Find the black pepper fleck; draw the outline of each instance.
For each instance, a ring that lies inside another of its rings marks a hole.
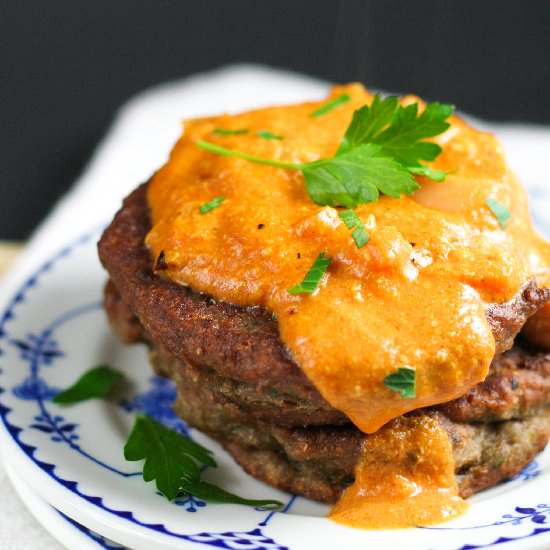
[[[155,270],[166,270],[168,267],[165,257],[165,252],[162,250],[159,255],[156,262],[155,266]]]
[[[265,224],[261,223],[259,224],[258,224],[257,228],[260,230],[264,228],[265,226]]]

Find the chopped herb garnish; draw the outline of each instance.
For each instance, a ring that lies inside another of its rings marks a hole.
[[[220,136],[231,135],[241,135],[249,133],[249,129],[246,128],[238,129],[216,128],[215,128],[212,133],[216,135],[222,135]]]
[[[347,102],[352,98],[347,94],[343,94],[331,100],[330,100],[322,105],[314,111],[310,113],[310,117],[316,118],[324,115]]]
[[[225,197],[223,196],[216,196],[216,197],[207,202],[203,204],[199,207],[199,211],[201,214],[205,214],[219,207],[225,199]]]
[[[498,220],[501,229],[506,229],[507,223],[511,217],[511,214],[507,207],[499,202],[493,198],[489,198],[486,200],[486,204]]]
[[[170,501],[181,495],[190,495],[207,500],[222,503],[232,503],[271,508],[278,508],[282,506],[280,502],[273,500],[256,500],[246,499],[225,491],[201,479],[203,466],[216,467],[211,451],[186,437],[170,430],[149,416],[141,415],[136,418],[135,424],[124,448],[124,457],[130,461],[145,460],[143,471],[143,478],[146,482],[155,480],[157,489]]]
[[[388,388],[399,393],[402,398],[408,399],[416,397],[416,369],[409,367],[400,367],[393,373],[384,378],[384,385]]]
[[[439,170],[435,170],[425,166],[411,166],[407,168],[411,174],[428,177],[430,179],[434,181],[440,182],[445,180],[447,173],[443,171]]]
[[[367,244],[369,240],[369,236],[362,222],[358,216],[353,210],[348,209],[339,212],[339,216],[342,220],[348,229],[352,230],[352,237],[357,247],[361,248]]]
[[[422,165],[419,161],[433,161],[441,152],[440,145],[422,140],[443,133],[449,126],[447,119],[453,112],[453,106],[437,103],[428,104],[423,112],[418,115],[418,103],[412,104],[405,107],[400,105],[395,97],[382,98],[376,95],[371,106],[365,106],[356,111],[337,152],[334,157],[305,163],[293,163],[259,157],[240,151],[232,150],[201,140],[197,141],[198,146],[213,153],[240,158],[252,162],[290,170],[302,170],[306,186],[312,200],[319,205],[353,207],[379,199],[380,193],[396,198],[404,194],[411,194],[420,187],[413,175],[422,175],[442,182],[446,173]]]
[[[348,151],[364,143],[371,143],[380,145],[384,154],[393,158],[406,167],[420,167],[420,160],[433,161],[442,151],[441,147],[434,143],[421,140],[439,135],[449,128],[447,120],[452,114],[454,110],[454,106],[435,102],[427,105],[423,112],[418,115],[418,103],[414,103],[407,106],[400,105],[397,97],[393,96],[382,99],[379,95],[375,95],[372,105],[366,105],[355,111],[350,125],[347,130],[340,147],[339,153]]]
[[[53,399],[54,404],[66,405],[78,403],[89,399],[105,397],[112,389],[115,384],[124,378],[123,373],[115,369],[108,366],[102,365],[89,370],[80,377],[73,385],[57,394]]]
[[[261,130],[256,133],[256,135],[264,139],[269,140],[283,140],[284,138],[283,136],[279,135],[277,135],[267,130]]]
[[[287,291],[291,294],[304,294],[313,293],[318,286],[323,276],[327,270],[332,260],[322,251],[318,256],[301,283],[294,286]]]

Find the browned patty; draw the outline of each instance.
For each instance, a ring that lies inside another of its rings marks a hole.
[[[150,227],[149,211],[146,199],[146,185],[142,185],[130,195],[100,240],[99,255],[124,303],[128,304],[142,325],[147,338],[154,347],[162,346],[173,356],[181,361],[212,370],[224,378],[249,385],[255,394],[281,395],[284,400],[289,392],[300,405],[307,405],[307,417],[295,423],[304,425],[341,422],[346,419],[325,401],[294,361],[279,337],[277,322],[269,312],[259,307],[241,307],[222,302],[154,274],[152,270],[152,258],[143,241]],[[550,290],[540,288],[532,281],[508,303],[490,305],[487,310],[487,317],[495,335],[498,354],[509,349],[526,319],[538,310],[550,297]]]
[[[511,419],[520,419],[550,405],[550,353],[532,351],[517,346],[503,354],[496,356],[492,363],[487,378],[460,398],[434,407],[455,422],[487,422]],[[177,381],[181,374],[186,380],[203,387],[210,387],[216,392],[218,401],[223,400],[240,411],[241,420],[252,415],[255,419],[288,427],[348,423],[347,418],[339,411],[321,409],[314,403],[303,401],[288,388],[283,393],[273,389],[258,393],[254,385],[221,376],[213,369],[196,366],[188,361],[178,365],[171,367],[163,373]],[[149,340],[139,321],[121,298],[113,283],[109,280],[105,292],[105,307],[112,325],[122,341],[129,343]],[[160,356],[165,358],[163,364],[173,364],[176,360],[162,344],[157,344],[155,348]]]
[[[269,421],[261,418],[252,410],[243,408],[239,393],[229,395],[220,390],[219,377],[211,378],[211,373],[188,363],[182,364],[163,350],[151,352],[151,361],[156,371],[172,378],[178,387],[176,412],[192,425],[220,441],[240,465],[252,475],[278,488],[324,502],[334,502],[344,488],[353,481],[355,466],[359,457],[362,440],[367,436],[351,424],[293,427],[285,426],[278,422],[278,413],[285,414],[286,404],[278,403]],[[531,397],[530,389],[520,384],[513,390],[519,398],[508,398],[507,388],[503,391],[499,385],[492,398],[498,402],[507,402],[509,407],[499,407],[480,422],[476,421],[482,409],[474,409],[472,417],[459,421],[438,408],[418,410],[415,415],[434,416],[449,435],[452,444],[460,493],[465,497],[515,475],[546,445],[550,432],[550,390],[539,388],[537,397],[530,407],[519,407],[513,403],[524,402]],[[492,381],[480,386],[476,398],[483,402],[483,396],[490,392],[502,369],[522,357],[514,376],[523,381],[531,368],[541,380],[550,369],[550,355],[541,354],[531,358],[519,349],[514,349],[492,365]],[[510,385],[510,380],[505,373],[502,377],[503,386]],[[409,466],[414,469],[414,459]]]
[[[221,441],[226,448],[249,473],[277,487],[318,500],[332,502],[352,480],[361,442],[365,436],[323,399],[294,362],[279,338],[276,319],[260,307],[244,308],[220,302],[158,276],[152,272],[152,260],[143,242],[150,225],[144,185],[129,197],[100,241],[100,256],[111,277],[105,292],[105,306],[114,329],[125,342],[145,341],[153,348],[152,357],[155,369],[175,380],[178,388],[177,412],[193,425]],[[452,441],[461,493],[466,496],[513,475],[531,460],[546,444],[550,431],[550,356],[516,347],[494,359],[488,378],[461,398],[449,403],[413,413],[435,416],[448,433]],[[507,350],[527,318],[549,299],[549,292],[529,283],[510,303],[490,306],[487,313],[500,352]]]

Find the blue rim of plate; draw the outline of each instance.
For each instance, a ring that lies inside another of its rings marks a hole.
[[[173,532],[161,524],[142,522],[130,510],[117,510],[106,505],[100,496],[87,495],[79,490],[78,481],[64,479],[55,473],[55,465],[37,459],[35,455],[37,447],[23,443],[20,437],[25,428],[12,424],[7,417],[12,409],[2,403],[2,396],[7,390],[0,386],[0,417],[7,432],[23,453],[37,466],[55,481],[77,496],[108,513],[139,526],[167,536],[197,544],[230,549],[233,544],[244,544],[248,549],[289,550],[262,532],[262,527],[266,526],[275,515],[286,513],[293,504],[296,497],[291,496],[284,509],[279,512],[270,512],[250,531],[204,532],[189,534]],[[550,532],[550,504],[538,504],[527,506],[516,506],[513,513],[506,514],[492,523],[468,527],[447,527],[423,528],[450,531],[466,531],[506,525],[520,525],[531,521],[536,526],[531,532],[515,537],[499,537],[490,543],[481,545],[467,544],[456,548],[456,550],[473,550],[479,548],[486,548],[534,537]],[[9,337],[5,326],[14,318],[18,306],[25,301],[26,295],[29,290],[38,286],[40,278],[49,271],[58,262],[69,256],[78,247],[88,243],[101,230],[98,228],[86,234],[60,250],[38,268],[21,286],[12,297],[0,318],[0,344]],[[537,467],[532,464],[514,479],[531,479],[537,475],[534,471]],[[30,370],[38,372],[39,366],[30,358]],[[80,308],[81,312],[85,312],[92,308],[89,304]],[[549,230],[548,223],[539,223],[544,229]],[[51,332],[54,321],[43,333]],[[43,399],[38,397],[39,404],[43,407]],[[72,308],[75,316],[79,308]],[[90,456],[91,460],[97,461],[94,457]],[[71,313],[64,313],[66,318]],[[0,347],[0,358],[3,353]],[[68,521],[76,521],[67,517]],[[133,473],[125,475],[137,475]]]

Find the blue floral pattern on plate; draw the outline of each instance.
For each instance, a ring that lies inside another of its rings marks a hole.
[[[9,326],[16,321],[18,309],[23,307],[31,290],[36,298],[40,281],[59,263],[68,259],[75,249],[90,244],[92,235],[88,235],[63,250],[32,275],[14,295],[0,320],[0,347],[4,358],[10,348],[16,351],[21,365],[26,365],[26,370],[19,368],[24,377],[10,386],[0,386],[0,416],[13,444],[50,478],[87,503],[126,522],[169,537],[212,547],[234,549],[238,548],[280,550],[289,548],[264,531],[274,519],[289,511],[299,499],[291,497],[282,513],[264,512],[261,520],[247,530],[200,531],[193,533],[176,531],[162,524],[143,521],[132,511],[118,509],[108,504],[101,495],[91,495],[81,489],[77,480],[67,479],[58,474],[58,466],[39,458],[39,440],[30,436],[33,431],[44,435],[56,444],[65,445],[73,452],[113,475],[126,479],[140,476],[140,472],[124,470],[117,464],[108,463],[88,449],[89,441],[84,439],[79,432],[81,423],[72,419],[70,412],[63,415],[52,412],[49,407],[50,400],[57,393],[60,384],[51,383],[43,370],[54,373],[57,364],[70,356],[63,340],[56,337],[56,332],[67,324],[78,323],[89,314],[98,311],[99,303],[94,301],[62,311],[46,327],[13,334]],[[488,523],[416,530],[426,532],[430,531],[461,532],[473,537],[473,533],[503,527],[514,530],[483,543],[476,541],[460,546],[461,550],[491,547],[515,540],[531,539],[548,533],[549,505],[524,501],[521,506],[514,506],[513,512],[505,513]],[[153,376],[149,387],[120,402],[120,407],[127,413],[143,411],[188,437],[193,435],[187,425],[174,414],[172,407],[176,391],[170,381]],[[27,425],[15,425],[9,418],[17,403],[7,406],[4,397],[9,394],[22,403],[36,406],[36,411]],[[542,478],[542,467],[534,462],[509,483],[527,485]],[[174,505],[180,509],[195,514],[208,508],[200,499],[181,498]],[[0,376],[5,377],[6,369],[4,363]],[[543,219],[543,230],[548,222]]]

